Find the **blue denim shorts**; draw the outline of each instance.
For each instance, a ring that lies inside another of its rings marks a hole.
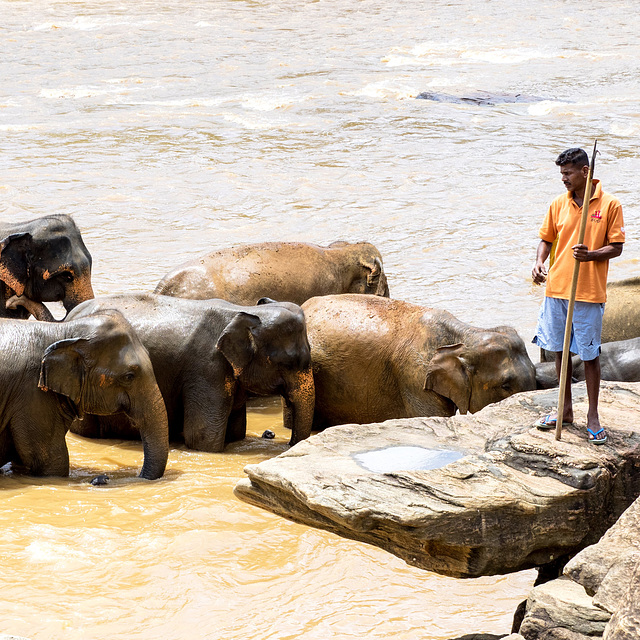
[[[572,331],[570,349],[572,353],[577,353],[582,361],[590,361],[600,356],[601,346],[602,319],[605,305],[601,303],[575,302],[572,324]],[[545,297],[539,313],[537,328],[533,342],[542,348],[554,352],[562,352],[564,343],[564,336],[568,307],[568,300],[556,298]]]

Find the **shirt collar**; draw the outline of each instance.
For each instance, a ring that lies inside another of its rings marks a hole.
[[[599,179],[592,179],[593,192],[591,197],[590,202],[601,197],[602,191],[601,183]],[[571,202],[575,202],[573,199],[573,192],[566,191],[566,196],[567,200]]]

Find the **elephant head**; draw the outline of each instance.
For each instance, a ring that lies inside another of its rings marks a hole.
[[[12,293],[36,302],[54,302],[61,301],[67,312],[83,301],[94,297],[91,282],[91,257],[74,222],[67,216],[48,216],[20,225],[13,225],[14,231],[0,238],[0,279],[10,291],[4,291],[4,298],[8,299]],[[4,309],[0,309],[0,315],[10,315]]]
[[[70,328],[80,327],[82,336],[59,340],[47,348],[42,359],[39,386],[42,390],[58,393],[64,410],[73,417],[82,418],[84,414],[107,415],[124,412],[140,431],[144,450],[144,462],[140,477],[155,480],[163,475],[168,456],[168,425],[165,405],[157,385],[149,355],[130,325],[118,311],[109,311],[69,323]]]
[[[477,412],[488,404],[502,400],[515,393],[536,389],[535,367],[528,356],[523,342],[511,327],[501,327],[493,330],[481,330],[467,335],[464,343],[451,344],[439,347],[428,365],[424,389],[428,391],[432,391],[452,401],[457,407],[461,414]]]
[[[300,307],[292,303],[277,303],[268,299],[260,299],[259,304],[265,306],[259,315],[247,312],[240,312],[228,323],[217,343],[217,347],[231,365],[235,377],[246,390],[260,396],[281,395],[283,399],[283,412],[285,426],[292,428],[291,445],[310,436],[315,400],[315,391],[311,366],[310,347],[307,339],[304,315]]]
[[[338,241],[331,244],[328,248],[344,252],[347,265],[347,276],[349,280],[346,284],[344,292],[349,293],[368,294],[389,297],[389,290],[386,276],[383,269],[382,258],[378,250],[371,243],[361,242],[352,244],[344,241]]]

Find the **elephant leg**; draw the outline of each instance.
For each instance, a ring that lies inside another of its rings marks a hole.
[[[117,414],[105,416],[98,416],[89,414],[85,414],[81,421],[77,419],[72,423],[70,430],[74,433],[81,436],[89,438],[115,438],[131,440],[140,440],[140,433],[138,429],[132,425],[131,421],[125,414]]]
[[[224,448],[228,419],[232,410],[232,398],[218,392],[212,391],[210,386],[201,385],[195,385],[183,391],[183,400],[184,414],[183,427],[184,439],[186,446],[192,449],[209,452],[221,452]]]
[[[69,456],[65,438],[66,428],[62,422],[55,421],[51,424],[25,416],[17,416],[11,420],[10,426],[15,450],[19,459],[19,463],[25,467],[30,474],[38,476],[59,476],[66,477],[69,473]]]
[[[72,423],[70,429],[71,432],[86,438],[100,438],[100,426],[98,422],[98,417],[93,415],[85,414],[82,419],[75,419]]]
[[[244,403],[241,407],[235,408],[230,413],[227,424],[225,439],[225,443],[236,442],[244,439],[246,435],[247,420],[246,415],[246,406]]]

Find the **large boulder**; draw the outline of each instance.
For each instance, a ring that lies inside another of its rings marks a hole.
[[[591,640],[602,637],[605,627],[610,618],[610,614],[595,606],[583,587],[566,577],[563,577],[535,587],[529,597],[527,604],[527,612],[520,628],[519,633],[527,640]]]
[[[474,414],[449,418],[415,418],[368,425],[348,425],[333,427],[304,441],[278,457],[245,468],[248,478],[240,481],[234,491],[239,498],[297,522],[332,531],[342,536],[376,545],[404,559],[409,564],[454,577],[468,577],[509,572],[544,565],[594,544],[640,493],[640,477],[635,473],[640,460],[640,383],[602,383],[599,412],[610,437],[605,446],[589,444],[586,433],[586,390],[583,383],[573,387],[576,424],[563,430],[562,440],[556,442],[553,432],[543,432],[531,427],[537,418],[550,411],[557,401],[557,391],[524,392]]]
[[[631,505],[597,543],[586,548],[569,561],[564,570],[564,576],[534,588],[527,601],[526,612],[519,632],[528,640],[584,640],[596,638],[607,640],[637,640],[640,636],[640,497]]]
[[[598,543],[585,549],[572,559],[565,568],[565,575],[580,584],[593,599],[593,603],[612,617],[604,633],[605,640],[628,640],[640,638],[640,500],[636,500]]]

